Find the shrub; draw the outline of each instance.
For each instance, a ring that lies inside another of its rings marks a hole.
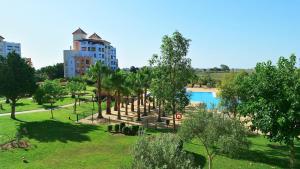
[[[131,133],[131,128],[126,126],[122,128],[122,133],[126,135],[130,135]]]
[[[133,135],[137,135],[138,134],[139,126],[138,125],[134,125],[133,127],[132,125],[132,130],[131,134]]]
[[[42,105],[44,102],[45,91],[43,89],[39,87],[36,91],[33,96],[33,100],[39,104],[37,105]]]
[[[113,126],[112,125],[108,125],[107,128],[109,132],[111,132],[113,128]]]
[[[120,132],[120,125],[119,124],[115,124],[114,128],[115,130],[115,132]]]
[[[170,122],[170,120],[168,118],[166,121],[166,125],[169,126]]]
[[[135,145],[134,145],[132,154],[133,158],[131,165],[132,168],[145,169],[161,168],[168,169],[199,169],[200,167],[195,163],[195,159],[192,155],[187,153],[179,148],[180,144],[180,139],[176,135],[172,134],[163,134],[159,135],[156,135],[148,137],[140,137]]]
[[[124,122],[123,122],[121,123],[120,124],[120,131],[122,131],[122,129],[126,126]]]

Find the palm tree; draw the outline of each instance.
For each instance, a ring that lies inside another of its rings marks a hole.
[[[147,103],[146,105],[147,99],[147,91],[150,87],[151,79],[151,71],[149,67],[144,67],[138,72],[140,72],[142,76],[141,75],[142,80],[141,78],[142,83],[144,98],[143,97],[144,101],[144,109],[143,116],[147,116],[148,115],[147,110]],[[150,102],[150,99],[147,100]],[[149,110],[150,112],[150,109]]]
[[[106,93],[107,98],[106,101],[106,114],[111,114],[111,97],[112,97],[111,95],[113,92],[114,91],[113,86],[113,80],[112,82],[113,72],[111,71],[109,71],[105,78],[103,80],[103,87]]]
[[[101,96],[102,92],[102,82],[104,77],[108,74],[109,70],[109,68],[104,64],[100,61],[97,61],[96,63],[89,68],[88,72],[88,76],[95,80],[96,82],[97,93],[98,105],[98,117],[96,118],[103,118],[102,113],[102,100]]]
[[[137,114],[138,118],[137,121],[141,121],[140,114],[140,103],[141,99],[140,98],[143,92],[142,78],[142,74],[139,72],[137,72],[134,77],[134,84],[133,88],[134,92],[137,96]]]
[[[116,99],[117,108],[118,114],[118,119],[121,119],[120,107],[121,99],[121,95],[124,90],[125,75],[125,72],[122,70],[116,70],[118,71],[114,72],[112,78],[113,86],[112,86],[115,91],[117,96]]]

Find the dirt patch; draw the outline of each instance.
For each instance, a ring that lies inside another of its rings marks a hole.
[[[30,145],[28,141],[26,140],[12,140],[10,141],[0,145],[0,149],[3,150],[9,150],[19,148],[26,149],[30,147]]]

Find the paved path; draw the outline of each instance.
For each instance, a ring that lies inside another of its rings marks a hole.
[[[16,112],[16,115],[21,114],[35,113],[46,112],[47,112],[51,109],[35,109],[37,110],[32,110],[26,111]],[[54,110],[64,108],[73,106],[75,104],[71,103],[73,104],[62,105],[64,106],[59,106],[53,109]],[[2,116],[7,116],[12,114],[10,113],[2,113],[4,114],[0,114],[0,118]]]

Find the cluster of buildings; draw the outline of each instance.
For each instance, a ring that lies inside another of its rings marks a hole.
[[[21,45],[20,43],[10,42],[4,41],[5,38],[1,36],[0,37],[0,55],[4,57],[6,57],[8,54],[9,53],[13,51],[14,51],[18,54],[21,55]]]
[[[89,67],[99,61],[111,68],[112,70],[116,70],[118,67],[118,60],[116,57],[116,48],[112,46],[110,42],[101,38],[100,36],[95,33],[89,36],[80,28],[73,32],[73,44],[69,50],[63,50],[64,60],[64,76],[67,78],[84,75]],[[4,37],[0,36],[0,55],[6,57],[10,52],[14,51],[20,55],[21,55],[21,44],[17,43],[4,41]],[[32,66],[31,58],[25,58],[26,62]]]
[[[64,50],[64,76],[70,78],[68,77],[73,77],[77,76],[84,75],[87,70],[91,65],[97,63],[95,62],[100,61],[109,67],[113,70],[118,69],[118,60],[116,57],[116,48],[112,46],[110,42],[101,38],[100,36],[95,33],[89,36],[80,28],[73,32],[73,45],[70,50]]]

